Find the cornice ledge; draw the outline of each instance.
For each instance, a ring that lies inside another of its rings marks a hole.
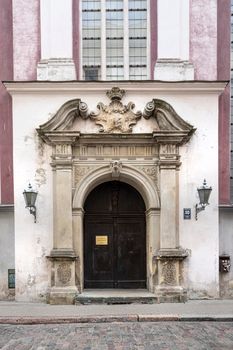
[[[188,131],[171,131],[167,130],[163,131],[154,131],[153,133],[153,137],[156,142],[160,144],[167,144],[182,145],[188,142],[193,134],[196,130],[194,127],[192,130]]]
[[[0,204],[0,212],[14,212],[14,204]]]
[[[80,137],[80,132],[76,131],[43,131],[42,129],[38,128],[37,127],[37,132],[44,142],[50,145],[63,144],[69,144],[73,145]]]
[[[50,255],[46,257],[50,260],[76,260],[78,257],[72,249],[53,249],[50,254]]]
[[[189,251],[186,249],[179,247],[180,248],[160,249],[155,253],[154,257],[156,260],[169,259],[183,260],[185,258],[190,255]]]
[[[201,92],[217,94],[222,93],[229,82],[227,81],[199,81],[195,80],[187,81],[151,81],[145,80],[143,81],[121,81],[123,82],[115,81],[108,82],[106,81],[93,82],[81,81],[4,81],[3,83],[6,89],[11,95],[29,93],[41,93],[46,92],[47,94],[66,93],[75,92],[79,93],[83,91],[97,93],[95,91],[104,92],[116,85],[121,89],[125,89],[129,92],[140,92],[140,94],[149,92],[147,91],[180,93],[189,94],[193,92]]]

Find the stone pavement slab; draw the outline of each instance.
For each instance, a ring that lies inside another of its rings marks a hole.
[[[0,323],[23,324],[52,323],[84,323],[117,322],[136,322],[175,321],[233,321],[233,300],[194,300],[184,303],[142,304],[112,305],[52,305],[40,303],[6,302],[0,302]]]
[[[162,350],[186,350],[190,349],[195,350],[233,350],[233,323],[223,322],[150,322],[126,322],[122,323],[116,322],[117,323],[76,324],[42,325],[0,325],[0,349],[5,350],[111,350],[153,350],[157,349]]]

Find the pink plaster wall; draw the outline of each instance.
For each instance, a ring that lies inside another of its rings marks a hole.
[[[12,105],[11,98],[3,86],[3,85],[0,81],[0,170],[1,192],[1,204],[13,204],[13,172],[12,149]],[[0,80],[13,80],[13,49],[12,26],[12,10],[11,1],[7,0],[0,0]]]
[[[40,0],[27,1],[29,0],[13,0],[13,26],[14,48],[14,80],[32,80],[36,79],[36,70],[37,64],[40,59]]]
[[[80,0],[73,0],[73,59],[75,64],[76,70],[76,76],[78,81],[80,79],[79,75],[80,69],[80,41],[79,43],[80,35],[80,13],[79,15]]]
[[[217,80],[217,0],[190,0],[190,59],[194,66],[195,70],[195,79],[200,80]]]
[[[219,98],[219,200],[220,204],[230,204],[230,84],[224,91]],[[230,80],[230,35],[231,27],[230,29],[231,17],[230,0],[218,0],[218,27],[217,36],[218,40],[217,71],[217,80]]]
[[[153,81],[154,77],[154,69],[157,58],[157,0],[150,0],[150,19],[151,39],[151,46],[150,50],[151,54],[151,78]]]

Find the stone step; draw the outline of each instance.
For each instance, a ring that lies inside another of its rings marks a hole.
[[[120,304],[118,305],[127,304],[131,304],[135,303],[140,304],[150,304],[157,303],[158,299],[155,295],[151,293],[146,290],[122,290],[86,290],[81,294],[77,294],[75,300],[75,304],[81,304],[85,305],[92,304],[105,304],[109,305]]]

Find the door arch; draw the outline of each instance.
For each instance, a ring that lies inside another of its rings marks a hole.
[[[84,206],[85,215],[84,218],[84,288],[146,288],[146,241],[145,204],[140,194],[135,188],[128,184],[118,181],[109,181],[99,185],[92,190],[87,197]]]

